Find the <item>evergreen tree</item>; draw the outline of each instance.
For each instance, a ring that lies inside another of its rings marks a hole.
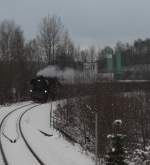
[[[114,134],[108,135],[107,137],[110,141],[110,148],[106,157],[106,165],[126,165],[128,164],[124,161],[125,159],[125,150],[124,146],[125,140],[125,135],[121,134],[118,133],[121,125],[122,125],[122,121],[120,120],[115,120],[113,124],[114,126]]]

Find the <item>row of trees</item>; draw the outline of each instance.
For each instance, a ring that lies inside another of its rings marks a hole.
[[[27,96],[28,91],[29,87],[29,82],[39,69],[49,64],[59,64],[62,68],[66,65],[70,66],[74,65],[74,46],[71,40],[67,31],[64,27],[59,17],[55,16],[48,16],[43,18],[40,24],[40,28],[39,33],[35,38],[29,41],[25,40],[24,36],[23,31],[20,26],[13,21],[9,21],[5,20],[0,23],[0,76],[1,74],[0,83],[0,102],[3,103],[9,101],[13,99],[13,97],[19,99]]]
[[[108,53],[114,54],[115,51],[119,50],[122,57],[122,65],[125,66],[129,66],[139,64],[150,64],[150,40],[149,38],[144,40],[140,39],[135,40],[133,44],[118,42],[117,42],[115,47],[113,50],[111,47],[107,46],[98,52],[99,58],[105,58]]]
[[[23,32],[19,26],[17,25],[12,21],[5,21],[0,24],[0,76],[1,74],[0,83],[0,88],[1,102],[7,101],[11,99],[12,95],[12,90],[13,88],[17,89],[18,93],[14,93],[19,96],[16,97],[21,97],[25,91],[26,84],[29,77],[27,77],[30,72],[30,65],[26,65],[29,60],[29,56],[28,56],[24,37]]]
[[[15,96],[16,94],[18,98],[24,97],[26,94],[29,87],[29,81],[36,73],[40,69],[47,65],[51,64],[55,64],[59,65],[62,69],[67,66],[75,68],[80,67],[81,70],[83,66],[82,64],[83,62],[99,60],[99,68],[101,72],[106,66],[106,55],[108,52],[113,54],[117,50],[119,49],[122,55],[122,62],[123,66],[133,65],[135,64],[144,63],[148,64],[150,61],[149,55],[150,51],[150,39],[143,40],[139,40],[135,41],[133,45],[118,43],[114,49],[108,46],[102,49],[98,49],[94,46],[84,49],[80,49],[79,47],[75,47],[67,29],[66,29],[61,21],[60,17],[48,15],[42,19],[39,25],[39,31],[36,37],[30,40],[26,40],[23,31],[20,26],[13,21],[9,21],[5,20],[0,23],[0,73],[1,77],[0,82],[0,97],[1,102],[11,99],[12,95],[12,89],[15,88],[16,90]]]
[[[28,41],[25,38],[23,31],[20,26],[13,21],[9,21],[5,20],[0,23],[0,73],[1,77],[0,82],[0,101],[1,103],[12,100],[12,96],[19,99],[27,95],[27,91],[29,88],[29,82],[32,77],[35,76],[36,72],[43,67],[50,64],[55,64],[59,65],[62,69],[67,66],[77,68],[78,66],[82,68],[81,62],[89,59],[93,60],[95,55],[95,49],[96,48],[92,47],[88,50],[80,50],[80,48],[75,48],[74,44],[71,39],[68,32],[62,23],[60,18],[54,15],[52,16],[48,15],[41,20],[39,27],[39,32],[35,38]]]

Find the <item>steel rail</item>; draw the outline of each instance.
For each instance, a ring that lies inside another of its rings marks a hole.
[[[36,105],[36,106],[30,108],[23,112],[20,117],[19,122],[19,130],[23,140],[24,140],[25,143],[27,147],[36,159],[38,161],[40,165],[45,165],[45,164],[39,157],[31,147],[27,140],[26,139],[24,135],[21,127],[21,123],[24,115],[29,111],[35,107],[40,105]]]
[[[5,116],[2,120],[0,124],[0,137],[1,135],[1,133],[3,124],[5,121],[9,116],[10,115],[16,111],[25,107],[34,104],[32,103],[26,105],[20,106],[14,109]],[[6,157],[6,154],[5,154],[1,139],[1,137],[0,138],[0,150],[2,155],[3,161],[5,164],[6,165],[8,165],[8,161]]]

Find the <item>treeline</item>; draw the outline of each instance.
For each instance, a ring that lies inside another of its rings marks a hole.
[[[0,82],[0,103],[2,104],[6,102],[9,102],[13,100],[18,100],[23,99],[28,97],[29,81],[36,75],[37,71],[47,65],[52,64],[57,64],[62,68],[66,66],[75,66],[74,57],[74,52],[75,52],[73,43],[71,40],[67,31],[64,27],[59,17],[55,16],[47,16],[41,20],[39,33],[35,38],[30,40],[26,40],[23,31],[20,26],[13,21],[4,20],[4,21],[0,23]]]
[[[116,44],[115,48],[110,48],[112,47],[107,46],[98,52],[99,58],[99,59],[103,57],[105,58],[108,53],[114,54],[117,51],[119,51],[121,55],[122,59],[122,61],[121,62],[123,66],[127,66],[139,64],[150,64],[150,40],[149,38],[144,40],[140,39],[135,40],[133,44],[118,42]]]
[[[75,48],[74,44],[70,37],[68,30],[64,26],[60,18],[54,15],[50,16],[48,15],[42,19],[39,25],[39,31],[35,38],[28,40],[25,37],[22,28],[13,21],[3,20],[5,21],[0,22],[0,82],[0,103],[2,104],[6,102],[9,102],[13,100],[18,100],[23,99],[28,97],[29,82],[31,78],[35,76],[38,70],[48,65],[58,64],[62,70],[65,66],[75,68],[80,67],[82,70],[82,66],[81,62],[86,60],[88,55],[86,51],[83,51],[79,48]],[[91,50],[93,51],[93,47]]]
[[[106,66],[106,54],[110,53],[114,54],[118,49],[121,53],[122,57],[122,62],[123,66],[127,66],[137,64],[148,64],[150,61],[149,55],[150,49],[150,39],[143,40],[139,40],[135,41],[133,45],[117,43],[115,49],[108,46],[102,49],[97,48],[94,46],[90,46],[89,48],[81,49],[80,47],[76,47],[70,36],[68,31],[63,24],[60,18],[55,15],[49,15],[41,19],[39,26],[39,30],[37,35],[33,39],[27,40],[21,27],[13,21],[3,20],[5,21],[0,22],[0,77],[0,101],[1,103],[13,100],[14,95],[16,99],[21,99],[28,96],[27,95],[29,87],[29,82],[31,78],[35,76],[36,72],[40,69],[48,65],[52,65],[56,64],[60,66],[60,68],[70,67],[83,69],[83,62],[91,62],[97,60],[99,64],[99,70],[102,71]]]
[[[142,64],[150,64],[150,39],[144,39],[146,40],[139,39],[135,41],[134,41],[133,45],[125,44],[120,44],[120,48],[122,56],[122,62],[123,66],[135,65]]]
[[[28,80],[32,77],[32,75],[36,69],[35,70],[35,65],[33,60],[33,56],[30,56],[29,51],[32,51],[29,48],[27,43],[25,43],[25,39],[23,33],[23,32],[20,27],[21,26],[16,25],[13,21],[5,21],[0,24],[0,102],[2,103],[10,101],[13,99],[13,91],[16,96],[15,97],[20,99],[23,95],[24,96],[27,91],[28,84]]]

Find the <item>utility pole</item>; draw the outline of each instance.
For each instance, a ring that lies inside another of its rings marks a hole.
[[[52,101],[50,101],[50,128],[52,125]]]
[[[96,108],[91,108],[91,106],[87,105],[87,108],[95,114],[95,165],[98,165],[98,113]]]
[[[98,114],[99,113],[95,112],[95,141],[96,139],[95,146],[95,157],[96,161],[95,159],[95,165],[97,165],[98,159]]]

